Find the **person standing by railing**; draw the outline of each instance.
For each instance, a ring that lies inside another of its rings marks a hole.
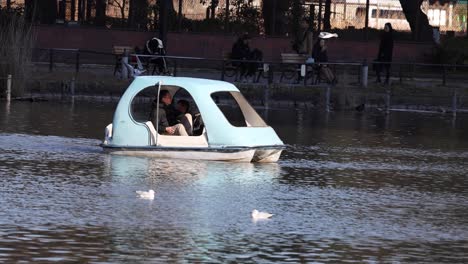
[[[299,54],[307,55],[308,58],[312,56],[313,48],[313,35],[312,26],[309,25],[307,20],[305,19],[301,21],[301,28],[300,33],[296,36],[292,46],[293,50],[297,52]]]
[[[375,66],[377,77],[377,82],[381,84],[381,78],[380,74],[383,68],[386,70],[386,77],[385,84],[389,83],[391,63],[392,61],[394,41],[393,36],[393,31],[391,23],[386,23],[381,37],[378,54],[377,58],[377,62],[378,62]]]
[[[230,59],[235,60],[232,64],[233,66],[237,67],[240,72],[240,80],[242,81],[246,76],[248,72],[248,68],[249,64],[248,63],[240,62],[242,60],[249,60],[251,52],[250,46],[249,45],[250,41],[250,37],[246,32],[245,34],[238,38],[238,39],[233,45],[231,50]]]
[[[312,55],[315,61],[315,63],[318,63],[318,69],[320,77],[326,80],[328,83],[335,84],[337,83],[337,80],[334,74],[330,68],[326,63],[328,60],[327,47],[325,41],[325,39],[319,37],[318,41],[314,44],[313,53]]]

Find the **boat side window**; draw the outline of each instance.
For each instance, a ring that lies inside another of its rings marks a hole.
[[[238,127],[266,127],[267,125],[263,120],[248,102],[240,92],[236,92],[216,92],[210,95],[225,117],[231,125]]]
[[[190,120],[184,123],[184,117],[193,111],[197,112],[198,109],[192,97],[182,87],[171,85],[161,85],[160,90],[157,84],[144,89],[139,92],[131,99],[129,113],[133,122],[140,126],[144,126],[148,129],[149,145],[153,146],[176,147],[208,147],[208,141],[203,124],[195,128],[195,124],[202,124],[201,116],[194,113],[195,119],[199,116],[201,121]]]
[[[156,111],[157,108],[158,88],[157,86],[149,86],[138,93],[132,100],[130,109],[133,120],[139,123],[144,123],[148,126],[149,122],[152,124],[154,129],[157,129],[156,122],[157,122]],[[172,94],[180,88],[173,86],[162,86],[160,91],[166,90],[169,94],[172,100]],[[171,125],[175,125],[175,119],[176,113],[175,109],[172,104],[167,107],[174,110],[169,115],[171,120]],[[162,103],[159,103],[160,107],[162,108]]]
[[[132,118],[137,122],[144,123],[148,120],[149,114],[152,108],[152,103],[157,94],[157,89],[153,86],[149,86],[138,93],[133,99],[131,103],[131,110],[130,108]]]
[[[131,103],[131,116],[136,122],[148,124],[148,120],[152,123],[155,130],[157,129],[159,134],[164,135],[179,135],[198,136],[202,134],[204,127],[202,119],[197,107],[191,95],[183,88],[176,86],[163,86],[161,88],[161,93],[167,99],[160,99],[159,106],[159,113],[160,117],[165,117],[165,121],[157,121],[156,112],[157,104],[156,100],[158,91],[157,87],[151,86],[144,89],[135,96]],[[164,110],[164,114],[160,113]],[[159,122],[157,126],[155,122]],[[169,126],[170,128],[166,130]]]
[[[204,129],[204,125],[202,117],[198,107],[192,97],[187,90],[181,88],[174,94],[173,98],[172,103],[178,114],[177,118],[177,122],[183,124],[190,137],[191,136],[198,136],[202,134]]]

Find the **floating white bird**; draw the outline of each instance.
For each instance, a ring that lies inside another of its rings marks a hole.
[[[255,209],[256,210],[253,210],[251,214],[253,219],[256,220],[267,219],[273,216],[274,215],[266,212],[259,212],[259,211]]]
[[[136,192],[139,196],[139,198],[144,199],[153,200],[154,198],[154,194],[155,194],[154,190],[150,189],[149,191],[136,191]]]
[[[324,32],[320,32],[319,36],[318,37],[322,39],[328,39],[334,37],[338,37],[338,34],[334,33]]]

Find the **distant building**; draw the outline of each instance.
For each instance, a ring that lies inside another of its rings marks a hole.
[[[369,17],[369,27],[373,28],[382,29],[387,22],[391,23],[394,29],[402,31],[410,31],[410,27],[404,14],[399,0],[370,0]],[[366,8],[366,0],[334,0],[332,3],[332,27],[339,28],[349,28],[347,27],[362,28],[365,26]],[[459,31],[459,25],[454,24],[455,9],[453,4],[449,4],[442,6],[437,4],[430,6],[426,0],[421,7],[428,17],[429,21],[432,26],[440,28],[441,31],[455,30]],[[318,13],[318,0],[314,0],[316,10]]]

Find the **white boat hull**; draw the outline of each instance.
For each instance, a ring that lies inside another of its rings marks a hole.
[[[251,162],[268,163],[277,162],[282,152],[282,149],[257,149]]]
[[[228,149],[185,149],[181,148],[175,149],[155,147],[145,148],[131,148],[107,147],[103,145],[104,150],[112,154],[119,155],[171,159],[181,159],[204,160],[239,162],[262,162],[260,163],[276,162],[279,158],[283,148],[274,149],[270,148],[265,149],[259,148],[250,148]]]

